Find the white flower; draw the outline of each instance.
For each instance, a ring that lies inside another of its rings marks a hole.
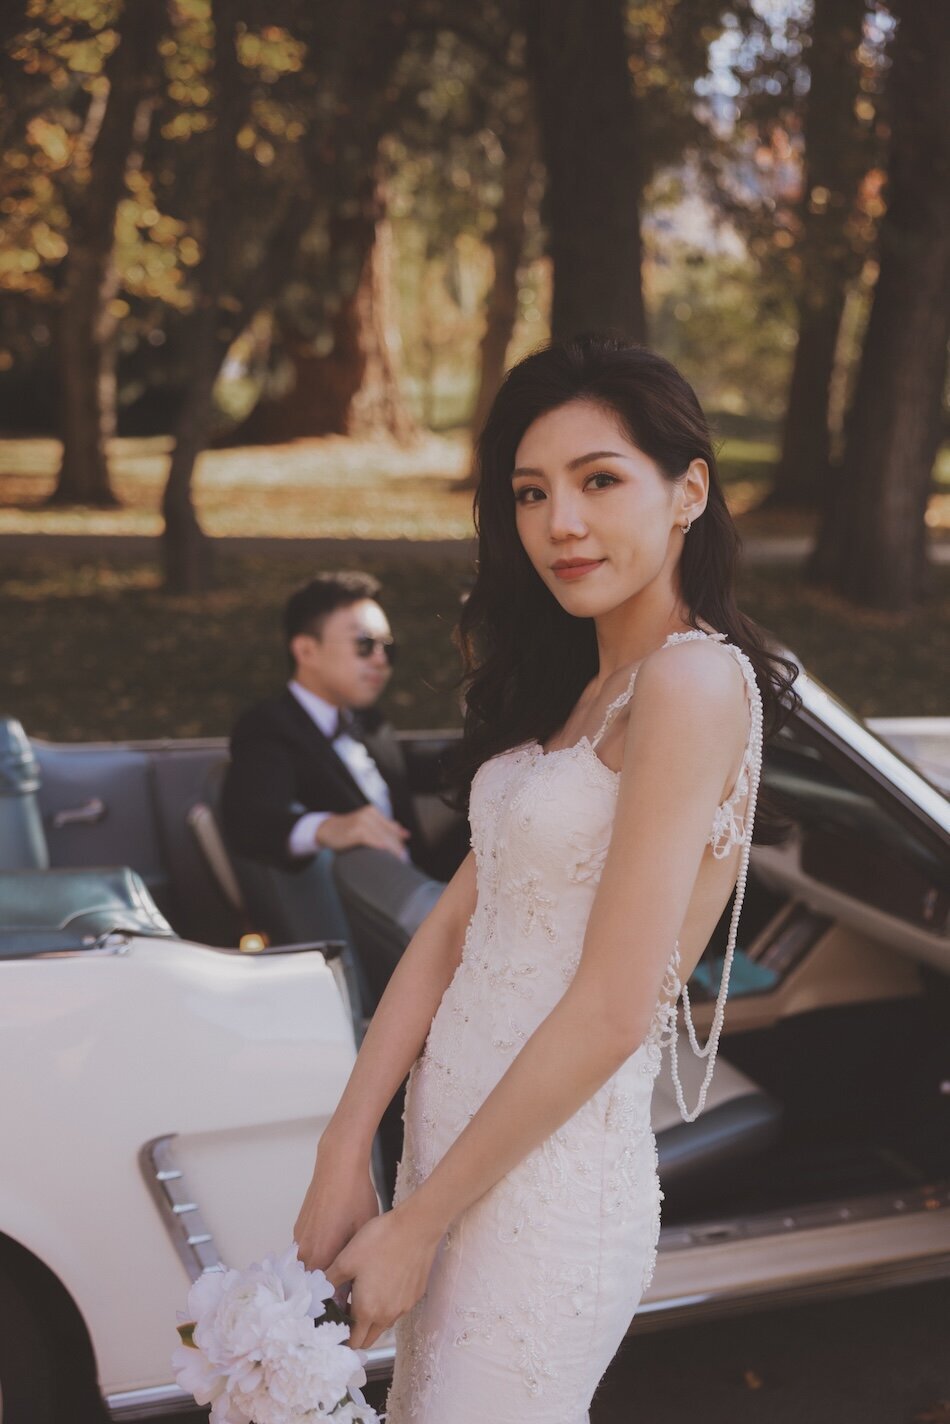
[[[212,1404],[226,1390],[226,1376],[210,1365],[202,1352],[197,1349],[181,1345],[173,1351],[172,1362],[179,1387],[194,1396],[197,1403],[201,1405]]]
[[[379,1424],[379,1417],[375,1411],[366,1401],[359,1387],[354,1386],[352,1381],[349,1388],[351,1400],[339,1406],[332,1416],[333,1424]]]
[[[281,1256],[269,1256],[241,1271],[207,1272],[191,1286],[187,1305],[195,1321],[194,1342],[211,1364],[227,1375],[229,1386],[255,1373],[261,1357],[261,1348],[271,1329],[281,1321],[292,1319],[310,1321],[315,1314],[323,1315],[323,1302],[334,1290],[322,1272],[309,1273],[296,1256],[296,1246],[292,1246]]]
[[[242,1409],[237,1406],[229,1392],[225,1392],[213,1403],[209,1419],[211,1424],[255,1424]]]
[[[280,1256],[269,1256],[243,1270],[209,1270],[192,1285],[188,1298],[188,1314],[179,1319],[193,1321],[193,1347],[181,1346],[173,1358],[180,1387],[193,1394],[199,1404],[212,1404],[211,1424],[378,1424],[378,1417],[359,1392],[366,1379],[362,1353],[347,1347],[349,1326],[325,1320],[315,1325],[315,1319],[325,1315],[324,1302],[334,1294],[334,1288],[322,1271],[307,1272],[292,1246]]]
[[[252,1417],[256,1424],[316,1424],[329,1416],[345,1399],[351,1384],[356,1389],[366,1381],[360,1356],[343,1343],[349,1333],[347,1325],[326,1322],[315,1327],[310,1321],[287,1320],[273,1326],[267,1338],[259,1375],[242,1382],[236,1395],[240,1408]]]

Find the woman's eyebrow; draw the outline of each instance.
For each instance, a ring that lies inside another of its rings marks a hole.
[[[605,450],[588,453],[575,458],[568,463],[566,468],[573,471],[583,465],[598,459],[609,458],[615,458],[620,459],[625,458],[621,453]],[[512,472],[512,479],[521,476],[541,476],[543,471],[529,467],[519,467]]]

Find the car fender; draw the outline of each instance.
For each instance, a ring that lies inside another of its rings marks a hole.
[[[0,1140],[7,1146],[0,1190],[0,1227],[55,1272],[87,1323],[106,1393],[168,1382],[177,1311],[183,1307],[192,1274],[173,1240],[174,1219],[160,1210],[149,1172],[149,1144],[170,1138],[185,1177],[224,1261],[239,1265],[286,1245],[307,1183],[317,1139],[340,1096],[355,1057],[352,1024],[330,968],[320,952],[256,957],[222,952],[176,940],[133,939],[115,953],[87,951],[61,957],[0,962],[0,1064],[5,1082],[17,1087],[0,1098]]]

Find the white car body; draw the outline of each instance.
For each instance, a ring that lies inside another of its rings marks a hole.
[[[0,1140],[14,1145],[0,1178],[0,1219],[6,1232],[50,1266],[80,1308],[95,1347],[102,1390],[109,1397],[168,1385],[177,1311],[183,1307],[190,1279],[219,1256],[240,1266],[288,1243],[313,1165],[314,1146],[342,1090],[355,1056],[353,1030],[332,970],[319,952],[260,958],[185,943],[115,937],[111,946],[43,965],[31,959],[2,964],[3,1054],[16,1065],[18,1090],[0,1100]],[[213,1203],[213,1246],[201,1216],[200,1202]],[[58,1105],[56,1132],[50,1133],[50,1104]]]

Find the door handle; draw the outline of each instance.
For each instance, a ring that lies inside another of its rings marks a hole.
[[[71,824],[96,824],[104,818],[107,810],[106,803],[99,798],[94,797],[78,807],[61,809],[53,814],[52,819],[53,828],[57,830]]]

